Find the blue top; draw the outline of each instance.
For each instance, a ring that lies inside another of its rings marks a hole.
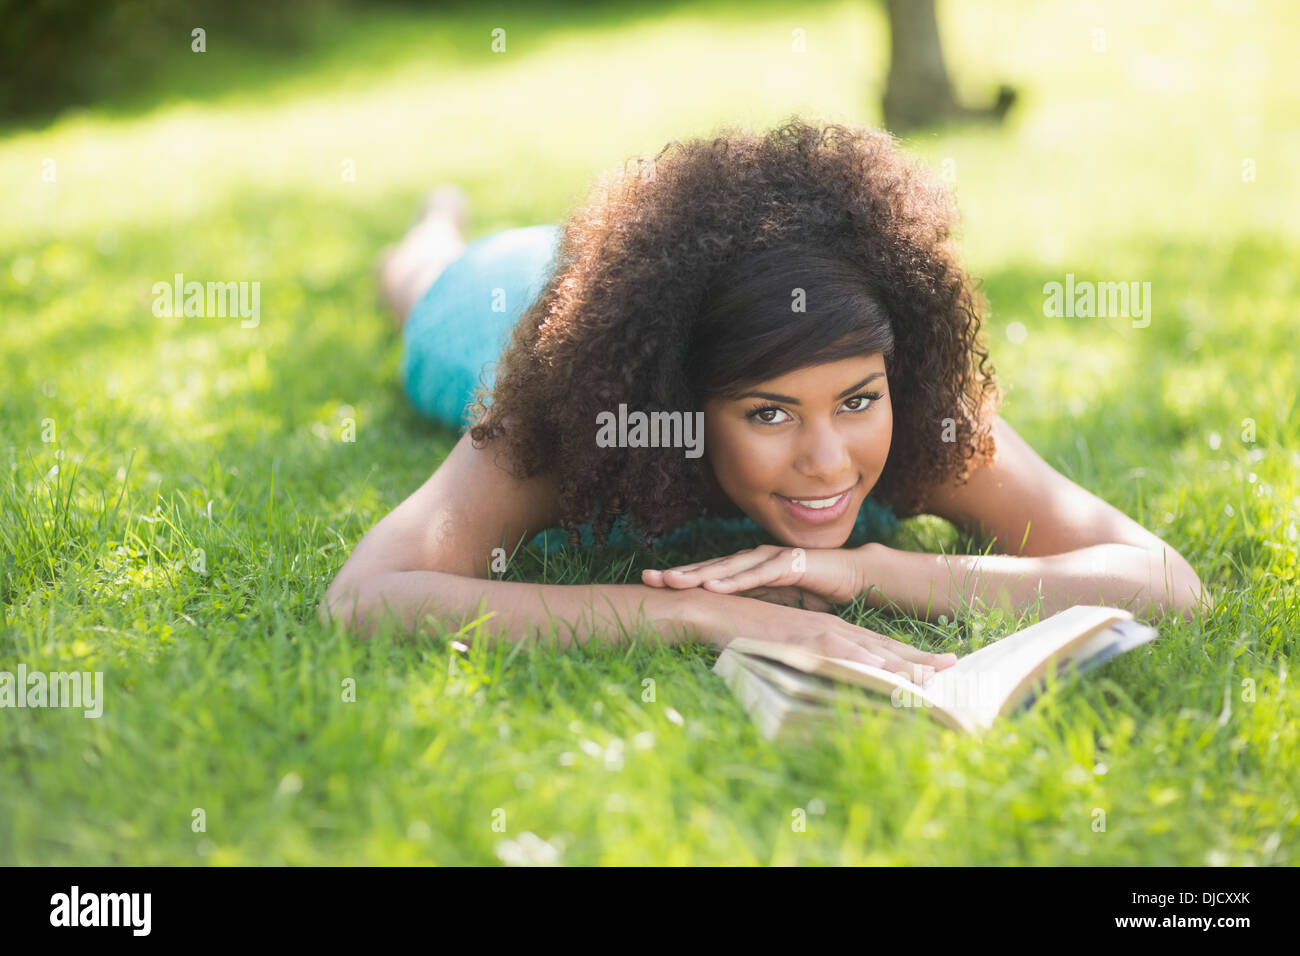
[[[562,228],[549,224],[505,230],[470,241],[460,256],[449,264],[416,302],[404,323],[401,373],[404,390],[418,413],[460,430],[469,424],[465,413],[480,382],[490,389],[495,379],[495,363],[508,342],[513,326],[544,288],[551,275]],[[887,538],[899,522],[888,505],[866,497],[848,542],[849,546]],[[727,534],[762,533],[762,529],[748,518],[697,518],[656,541],[656,546],[684,543],[704,532]],[[557,528],[540,533],[533,542],[548,552],[567,547],[567,534]],[[630,546],[623,518],[616,520],[607,539],[610,547]],[[594,544],[589,524],[579,526],[583,548]]]

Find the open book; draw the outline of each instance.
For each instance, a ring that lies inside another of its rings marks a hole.
[[[1060,677],[1087,672],[1115,656],[1153,640],[1158,631],[1135,621],[1130,612],[1119,608],[1079,605],[1065,610],[977,650],[918,685],[896,673],[849,660],[821,655],[796,646],[736,636],[722,652],[713,668],[738,696],[767,739],[811,725],[833,714],[840,701],[855,707],[909,709],[924,713],[953,729],[974,733],[993,724],[1000,717],[1031,705],[1052,672]]]

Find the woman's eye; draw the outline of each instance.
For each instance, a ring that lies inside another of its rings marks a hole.
[[[877,399],[879,395],[870,394],[855,396],[845,401],[844,405],[849,411],[853,412],[862,411],[869,407],[871,402]]]
[[[781,409],[774,407],[767,407],[758,409],[751,413],[750,417],[759,422],[765,424],[776,424],[786,420],[778,416],[786,416],[786,413]]]

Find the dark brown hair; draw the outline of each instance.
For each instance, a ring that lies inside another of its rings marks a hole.
[[[895,420],[888,462],[871,496],[888,503],[900,519],[923,511],[930,486],[968,477],[972,459],[994,457],[991,420],[1002,398],[980,331],[982,302],[950,247],[955,211],[946,190],[905,158],[890,134],[862,127],[812,123],[794,116],[764,135],[727,126],[713,138],[671,142],[652,161],[603,177],[564,223],[553,276],[517,325],[500,363],[494,391],[479,393],[471,435],[476,444],[500,440],[518,476],[549,472],[557,484],[563,525],[575,542],[578,524],[589,521],[601,543],[616,516],[624,513],[645,537],[657,537],[700,513],[707,484],[706,458],[688,459],[679,448],[597,448],[595,416],[624,404],[631,410],[688,412],[701,409],[703,401],[794,370],[858,354],[884,353]],[[803,292],[804,311],[791,309],[796,293]]]

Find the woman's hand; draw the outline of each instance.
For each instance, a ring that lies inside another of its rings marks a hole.
[[[734,595],[711,594],[700,590],[693,598],[690,592],[681,592],[685,603],[681,620],[690,623],[699,638],[716,647],[725,647],[734,637],[741,636],[798,646],[823,655],[861,662],[899,674],[916,683],[922,683],[936,672],[957,663],[955,654],[933,654],[846,621],[836,615],[790,607],[763,604]]]
[[[798,597],[790,589],[795,588],[809,597],[808,605],[827,611],[833,604],[849,604],[865,587],[865,556],[858,549],[807,549],[765,545],[725,557],[659,571],[646,568],[642,573],[642,582],[649,586],[681,589],[696,587],[722,594],[742,594],[780,603],[790,603]]]

